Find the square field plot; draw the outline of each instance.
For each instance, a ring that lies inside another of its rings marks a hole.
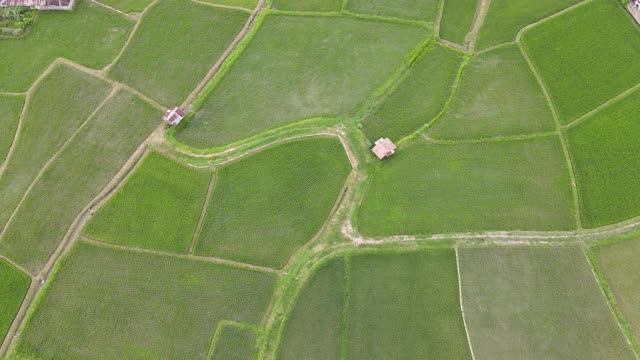
[[[535,140],[445,145],[419,141],[410,146],[400,149],[394,157],[382,163],[373,177],[358,213],[358,229],[370,236],[384,236],[404,234],[424,234],[476,231],[521,230],[570,230],[576,226],[574,204],[567,164],[560,141],[556,135]]]
[[[429,132],[430,137],[449,139],[475,139],[501,136],[522,135],[555,130],[555,126],[551,110],[540,86],[526,61],[516,45],[509,45],[480,55],[472,59],[465,69],[455,94],[447,112],[440,117]]]
[[[192,240],[201,213],[211,176],[210,172],[192,169],[172,161],[156,153],[152,153],[143,161],[123,186],[95,216],[85,229],[85,233],[90,237],[111,243],[176,252],[186,253]]]
[[[296,140],[272,146],[255,154],[224,166],[217,171],[214,188],[201,231],[195,247],[195,254],[220,257],[253,264],[278,268],[283,267],[295,250],[307,242],[318,232],[330,213],[340,193],[351,167],[341,142],[334,137],[318,137],[310,139]]]
[[[348,314],[347,358],[354,360],[385,359],[445,359],[458,360],[471,359],[460,308],[455,254],[452,249],[445,249],[403,253],[396,253],[355,255],[351,257]]]
[[[638,342],[640,342],[640,271],[638,271],[638,260],[640,257],[640,238],[629,240],[599,247],[594,250],[595,257],[599,268],[602,273],[614,296],[617,304],[631,328],[633,334]]]
[[[509,360],[514,359],[572,359],[591,360],[602,359],[633,360],[634,356],[623,335],[593,275],[588,262],[581,248],[577,246],[563,246],[557,247],[459,248],[459,258],[463,308],[472,346],[477,359]]]
[[[622,7],[614,1],[604,0],[594,0],[528,30],[523,35],[522,42],[548,89],[553,102],[557,109],[560,121],[565,124],[570,122],[640,82],[640,67],[634,65],[640,57],[640,31]]]
[[[640,91],[637,90],[620,101],[609,106],[568,130],[567,137],[569,148],[573,161],[581,207],[581,215],[584,226],[592,228],[617,222],[640,215],[640,112]]]
[[[345,275],[345,261],[341,258],[337,258],[319,266],[307,281],[297,297],[295,305],[288,316],[279,349],[279,359],[286,360],[297,360],[301,359],[310,360],[340,359],[342,348]]]
[[[53,277],[49,279],[45,292],[30,317],[14,351],[18,358],[155,359],[202,359],[206,357],[218,323],[223,319],[256,325],[260,322],[270,301],[275,275],[262,273],[196,260],[104,248],[79,242],[71,251]]]
[[[211,357],[208,359],[222,359],[245,360],[253,360],[257,352],[256,343],[256,332],[252,327],[239,324],[225,322],[219,324],[215,337],[213,347],[210,352]]]
[[[0,259],[0,342],[4,339],[20,307],[29,287],[31,281],[28,275],[23,273],[6,262]]]
[[[27,90],[31,85],[56,58],[63,57],[86,66],[97,69],[101,68],[110,63],[116,56],[124,44],[134,23],[125,17],[86,0],[79,0],[73,11],[40,11],[32,27],[25,36],[16,38],[0,38],[0,58],[3,64],[0,68],[0,91],[13,92],[22,92]]]
[[[439,0],[346,0],[346,9],[352,12],[378,16],[432,22],[437,16]]]
[[[249,15],[244,11],[214,7],[185,0],[163,0],[152,7],[141,21],[140,25],[122,56],[109,72],[110,77],[129,85],[166,106],[181,103],[200,82],[242,28]]]
[[[486,18],[480,30],[477,47],[479,50],[507,42],[514,41],[518,32],[526,26],[558,12],[583,0],[491,0]]]
[[[267,16],[251,42],[232,66],[206,100],[194,118],[181,127],[176,134],[177,139],[192,147],[209,148],[240,140],[296,121],[317,117],[331,117],[348,116],[354,113],[367,96],[385,81],[413,48],[431,33],[427,28],[358,19],[346,16],[318,17],[272,15]]]

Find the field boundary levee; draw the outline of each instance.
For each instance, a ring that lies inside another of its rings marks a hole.
[[[199,217],[198,222],[188,249],[188,254],[192,254],[195,247],[200,236],[202,229],[206,216],[211,198],[215,187],[216,179],[216,172],[212,172],[211,176],[205,196],[205,200]]]
[[[463,301],[463,296],[462,291],[463,293],[462,281],[461,277],[462,277],[460,265],[459,247],[456,245],[454,248],[456,260],[457,275],[459,296],[459,300],[462,320],[463,320],[463,325],[466,333],[467,341],[471,356],[472,360],[476,359],[475,353],[472,345],[470,333],[465,315],[466,315],[464,308]]]

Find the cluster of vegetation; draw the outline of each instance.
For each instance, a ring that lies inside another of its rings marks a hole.
[[[27,7],[7,7],[5,8],[0,8],[0,35],[7,35],[14,36],[22,34],[33,22],[37,13],[34,9]]]

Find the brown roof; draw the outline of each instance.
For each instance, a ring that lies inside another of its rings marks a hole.
[[[178,125],[180,122],[184,117],[186,115],[185,112],[176,106],[173,106],[173,107],[167,110],[163,116],[163,120],[167,123],[173,126]]]
[[[394,154],[396,149],[396,145],[388,138],[381,138],[375,142],[375,146],[372,149],[373,153],[380,159],[383,159],[390,156]]]

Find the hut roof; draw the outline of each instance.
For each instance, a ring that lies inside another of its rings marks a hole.
[[[380,159],[386,158],[394,154],[396,149],[396,145],[388,138],[381,138],[375,142],[375,146],[372,148],[372,152]]]
[[[184,117],[186,115],[185,112],[176,106],[174,106],[167,110],[163,116],[163,120],[167,123],[173,126],[178,125],[180,122]]]

